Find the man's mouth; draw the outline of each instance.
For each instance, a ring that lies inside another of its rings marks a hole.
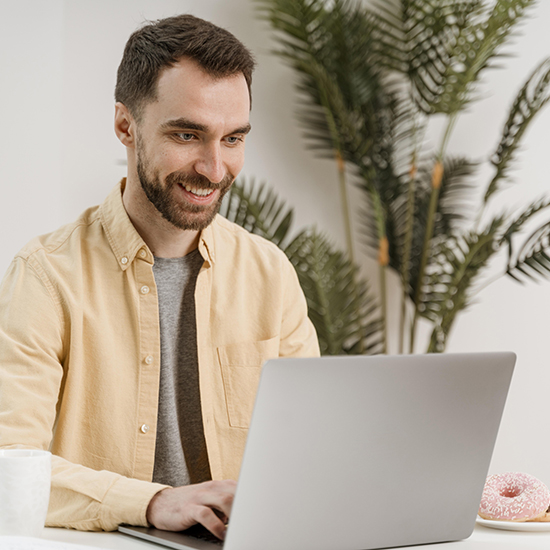
[[[214,192],[214,189],[209,189],[199,188],[193,187],[189,185],[185,185],[184,187],[186,191],[187,191],[197,196],[202,197],[206,197],[210,195]]]

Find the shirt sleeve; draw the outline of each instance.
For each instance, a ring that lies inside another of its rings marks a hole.
[[[285,276],[285,283],[284,306],[279,353],[280,357],[318,357],[320,353],[319,343],[314,326],[308,316],[307,303],[296,272],[289,260],[285,258],[283,272]]]
[[[19,447],[49,450],[53,437],[58,408],[61,402],[64,377],[65,343],[65,327],[61,302],[52,286],[36,264],[31,267],[25,258],[15,257],[0,286],[0,448]],[[52,456],[52,488],[46,526],[69,527],[84,530],[115,530],[120,523],[147,525],[146,510],[151,498],[166,486],[121,476],[113,472],[95,470],[69,462],[61,457]]]

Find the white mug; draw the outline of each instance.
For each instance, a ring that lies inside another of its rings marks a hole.
[[[51,453],[47,451],[26,449],[0,449],[0,535],[40,537],[44,526],[49,502],[51,479]]]

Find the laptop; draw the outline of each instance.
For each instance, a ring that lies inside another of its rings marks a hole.
[[[284,358],[266,361],[262,373],[223,550],[364,550],[460,540],[470,536],[474,528],[477,512],[517,356],[508,352],[487,353],[303,358]],[[155,529],[121,526],[119,531],[178,550],[221,548],[215,544],[189,536],[186,532],[172,533]]]

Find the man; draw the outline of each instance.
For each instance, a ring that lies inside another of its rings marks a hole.
[[[244,142],[249,131],[250,89],[253,60],[246,48],[229,32],[192,16],[182,15],[151,23],[130,36],[118,73],[115,97],[115,132],[127,150],[128,174],[101,206],[90,208],[74,223],[32,241],[15,257],[0,287],[0,445],[50,448],[53,454],[52,489],[47,525],[89,530],[112,530],[123,522],[179,531],[199,522],[222,539],[230,510],[261,366],[265,359],[278,356],[311,356],[319,353],[315,332],[307,317],[306,304],[291,264],[275,246],[217,216],[220,202],[244,164]]]

